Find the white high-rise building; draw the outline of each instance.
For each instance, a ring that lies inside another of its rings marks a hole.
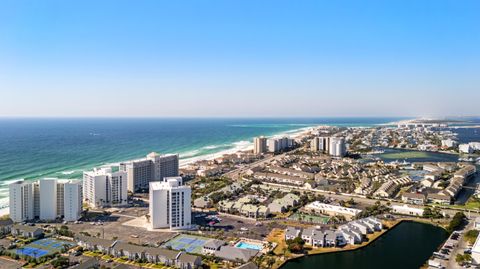
[[[262,136],[260,137],[255,137],[254,140],[254,154],[261,154],[266,153],[268,149],[267,146],[267,138],[266,138]]]
[[[127,178],[127,173],[124,171],[118,171],[114,172],[110,166],[106,168],[96,168],[92,171],[84,172],[83,177],[83,197],[86,203],[87,203],[94,208],[100,208],[110,206],[123,206],[128,203]]]
[[[162,155],[152,152],[145,158],[122,163],[120,165],[120,170],[127,172],[128,190],[134,192],[142,190],[147,190],[149,187],[149,182],[154,181],[161,181],[165,177],[173,177],[179,175],[179,158],[178,154],[170,154]]]
[[[311,151],[329,152],[330,137],[314,137],[311,141],[310,145]]]
[[[165,181],[155,182],[150,182],[150,198],[149,205],[150,225],[152,229],[163,228],[168,228],[173,230],[180,229],[189,229],[191,226],[191,187],[182,185],[182,177],[168,177],[163,180]]]
[[[267,139],[267,148],[269,152],[278,152],[286,149],[291,148],[294,146],[294,140],[287,137],[282,137],[284,138],[273,138]]]
[[[340,157],[342,157],[346,155],[346,151],[345,138],[341,137],[332,137],[330,138],[329,149],[329,154],[333,156]]]
[[[21,222],[38,218],[42,220],[54,220],[62,217],[67,221],[73,221],[77,220],[81,217],[82,207],[82,185],[81,181],[75,180],[64,180],[53,178],[48,178],[32,182],[25,182],[21,181],[10,184],[10,215],[12,220],[16,222]],[[68,189],[76,189],[75,193],[66,190]],[[20,202],[24,205],[19,207]]]
[[[81,215],[82,211],[83,195],[83,189],[81,181],[68,181],[63,184],[64,186],[63,190],[64,194],[63,208],[64,216],[64,221],[75,221],[79,219]]]
[[[39,218],[42,220],[53,220],[57,218],[57,183],[55,179],[49,179],[51,178],[38,181],[40,194],[39,196],[40,198],[40,214]]]
[[[9,184],[9,210],[10,218],[15,222],[21,222],[35,218],[34,217],[34,199],[33,186],[31,182],[19,181]]]

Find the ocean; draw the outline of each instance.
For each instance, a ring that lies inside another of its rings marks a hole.
[[[0,207],[6,207],[8,200],[8,184],[19,179],[31,180],[52,177],[72,179],[82,178],[82,172],[97,166],[140,158],[153,151],[161,153],[179,153],[181,162],[184,163],[225,153],[252,148],[252,138],[261,135],[269,136],[294,134],[306,128],[318,125],[357,126],[369,126],[401,120],[403,118],[317,118],[263,119],[183,118],[124,118],[120,119],[108,118],[2,118],[0,122]]]

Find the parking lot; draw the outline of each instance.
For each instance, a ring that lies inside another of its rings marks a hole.
[[[273,228],[285,228],[285,226],[273,221],[258,222],[252,219],[248,219],[243,217],[224,214],[220,214],[196,212],[194,214],[194,218],[193,222],[198,225],[201,233],[210,236],[216,235],[220,232],[227,237],[243,237],[258,240],[263,240]]]

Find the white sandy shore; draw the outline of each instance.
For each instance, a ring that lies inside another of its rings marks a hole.
[[[210,160],[221,157],[222,155],[229,154],[233,154],[239,152],[253,149],[253,141],[238,141],[236,147],[226,150],[211,154],[194,157],[180,160],[180,168],[186,167],[187,165],[203,160]],[[312,127],[307,127],[295,130],[284,132],[271,137],[284,137],[286,136],[292,138],[298,138],[306,134],[319,126],[310,126]],[[9,208],[5,207],[0,209],[0,216],[9,215]],[[102,166],[119,165],[120,162],[116,163],[110,163]]]

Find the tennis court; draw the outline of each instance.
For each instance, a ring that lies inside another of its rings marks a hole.
[[[15,250],[15,253],[22,256],[29,256],[34,258],[38,258],[47,255],[61,252],[66,247],[70,248],[76,245],[71,242],[54,239],[48,238],[44,238],[46,239],[41,239],[33,242],[21,248]]]
[[[172,239],[163,245],[165,247],[169,247],[169,245],[172,249],[179,250],[184,250],[189,253],[201,254],[202,253],[202,249],[203,247],[209,239],[204,237],[188,235],[186,235],[182,234]]]
[[[320,216],[307,214],[301,213],[296,213],[287,218],[290,220],[298,221],[315,224],[327,224],[330,218],[325,216]]]

